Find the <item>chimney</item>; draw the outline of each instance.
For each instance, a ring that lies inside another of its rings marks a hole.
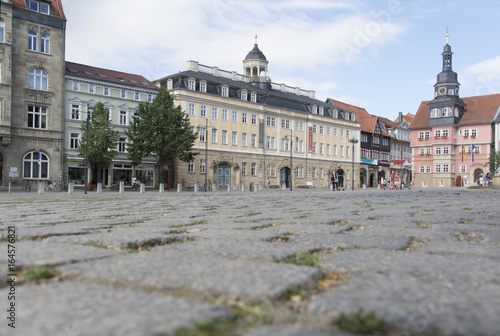
[[[403,112],[399,112],[398,119],[399,122],[402,122],[403,120]]]

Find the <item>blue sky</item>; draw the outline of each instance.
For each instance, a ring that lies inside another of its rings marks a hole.
[[[399,111],[405,113],[416,113],[421,101],[433,99],[433,86],[442,67],[441,53],[446,42],[447,27],[453,53],[453,70],[458,73],[462,97],[500,93],[500,51],[498,19],[500,0],[354,0],[350,1],[312,0],[144,0],[139,2],[135,0],[62,0],[68,21],[66,35],[66,60],[142,75],[151,80],[184,70],[188,60],[230,71],[243,72],[242,60],[253,47],[254,35],[258,34],[258,45],[269,61],[268,74],[274,82],[316,91],[316,98],[322,100],[332,98],[365,108],[369,113],[395,120]]]

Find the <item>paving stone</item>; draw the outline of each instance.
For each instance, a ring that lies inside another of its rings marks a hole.
[[[315,268],[281,263],[255,262],[244,260],[233,260],[217,257],[181,252],[168,251],[160,253],[139,253],[115,258],[65,266],[60,268],[69,275],[88,280],[109,281],[119,281],[127,284],[159,288],[179,289],[183,288],[212,293],[253,298],[273,298],[279,296],[283,290],[291,286],[312,286],[322,275],[321,271]]]
[[[0,334],[26,336],[43,335],[64,336],[71,335],[92,336],[96,335],[123,336],[141,336],[174,335],[175,331],[183,327],[192,329],[195,321],[209,321],[231,317],[232,313],[228,308],[218,305],[196,302],[181,298],[175,298],[159,293],[151,294],[135,290],[117,289],[110,286],[94,285],[78,283],[52,283],[45,286],[24,286],[18,289],[17,301],[18,305],[16,326],[15,330],[8,327],[5,321],[0,322]],[[7,299],[2,299],[0,304],[4,313],[7,309]]]
[[[255,259],[270,260],[268,261],[281,260],[287,257],[293,256],[299,253],[307,253],[315,250],[316,248],[310,244],[300,244],[273,242],[267,242],[255,240],[251,240],[233,239],[229,240],[213,239],[208,239],[182,244],[177,244],[158,247],[152,249],[153,252],[172,251],[197,253],[207,255],[217,255],[230,258]]]
[[[310,328],[306,328],[283,326],[275,326],[271,327],[266,327],[255,330],[245,334],[244,336],[347,336],[353,334],[349,334],[337,331],[325,331],[317,329]]]
[[[312,234],[291,238],[289,242],[313,243],[322,248],[335,248],[339,247],[346,248],[370,248],[393,249],[403,249],[408,243],[409,238],[401,237],[378,236],[366,235],[359,236],[347,234],[336,234],[328,235],[317,233],[319,234]]]
[[[481,284],[474,282],[468,282],[452,277],[445,277],[440,279],[424,277],[418,277],[401,274],[391,273],[389,274],[361,274],[354,277],[348,285],[339,287],[324,293],[311,301],[309,308],[309,312],[324,318],[336,318],[342,313],[355,313],[361,309],[365,312],[375,312],[377,316],[397,326],[404,331],[401,335],[417,335],[421,334],[430,335],[457,336],[468,335],[498,335],[498,316],[500,316],[500,285],[491,283]]]
[[[443,241],[437,240],[427,242],[424,246],[418,249],[419,252],[423,252],[437,254],[447,255],[454,254],[459,255],[478,256],[496,258],[498,262],[500,259],[500,246],[497,244],[489,244],[472,242],[456,241]]]
[[[26,242],[20,241],[15,243],[16,267],[39,266],[53,266],[72,263],[79,261],[85,261],[105,258],[124,254],[117,251],[113,250],[88,246],[84,246],[44,242],[40,241],[30,241]],[[7,269],[7,258],[0,258],[0,269]],[[7,243],[0,243],[0,251],[7,251]]]
[[[499,258],[485,258],[473,256],[443,255],[434,255],[422,253],[414,253],[402,251],[386,251],[371,249],[364,250],[349,250],[337,252],[334,256],[328,258],[321,263],[327,271],[334,272],[399,272],[409,274],[434,276],[435,277],[465,277],[483,282],[490,281],[494,281],[500,278],[500,269],[498,265]]]

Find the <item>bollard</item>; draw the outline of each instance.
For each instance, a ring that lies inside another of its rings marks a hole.
[[[43,182],[39,182],[38,185],[38,194],[40,195],[44,194],[44,184]]]
[[[124,193],[124,182],[120,182],[119,187],[119,191],[120,195],[122,193]]]
[[[70,195],[74,193],[74,183],[69,183],[68,186],[68,195]]]
[[[244,192],[245,192],[245,186],[243,183],[241,186],[241,191]]]
[[[97,194],[102,194],[102,183],[97,183]]]
[[[183,192],[182,191],[182,183],[178,183],[177,188],[177,193]]]
[[[229,185],[227,185],[227,192],[230,192],[231,190],[231,186]]]
[[[281,187],[282,190],[285,190],[286,188],[286,184],[282,184]]]
[[[11,182],[9,182],[8,193],[10,196],[11,194]]]
[[[212,190],[210,191],[214,192],[217,191],[217,185],[214,183],[212,183]]]
[[[146,184],[142,183],[140,185],[140,193],[143,194],[145,193],[145,185]]]
[[[159,193],[164,193],[164,183],[160,183],[159,186]]]
[[[199,185],[197,181],[194,186],[194,191],[196,194],[199,190]]]

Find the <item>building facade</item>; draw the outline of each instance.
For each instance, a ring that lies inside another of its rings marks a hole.
[[[500,94],[460,98],[458,76],[452,69],[452,55],[451,46],[447,43],[444,48],[442,55],[443,61],[443,68],[437,77],[437,81],[434,87],[434,100],[422,102],[411,126],[411,145],[415,187],[419,188],[436,187],[450,187],[463,185],[467,186],[471,185],[480,177],[489,171],[488,159],[495,146],[495,136],[494,120],[500,108]]]
[[[62,121],[65,36],[66,21],[60,0],[43,1],[33,0],[25,1],[1,2],[0,25],[0,145],[0,182],[4,187],[11,181],[14,185],[22,185],[23,180],[38,180],[43,181],[60,180],[62,172],[62,163],[61,159],[63,120]]]
[[[329,103],[315,99],[314,91],[307,91],[282,84],[272,83],[267,75],[268,61],[256,44],[243,61],[244,75],[199,64],[189,60],[187,70],[158,80],[157,84],[167,88],[176,101],[189,116],[191,124],[200,134],[193,149],[199,154],[193,162],[175,162],[175,181],[188,189],[198,183],[203,189],[206,180],[207,189],[214,185],[220,189],[254,185],[269,185],[273,187],[314,187],[323,188],[331,186],[329,175],[337,166],[342,166],[346,174],[346,184],[353,179],[351,165],[352,146],[348,139],[359,138],[360,127],[353,112],[334,107]],[[354,161],[357,172],[360,160],[356,157]]]
[[[85,169],[85,158],[78,155],[79,144],[83,141],[81,126],[86,124],[87,116],[91,115],[92,108],[100,101],[110,113],[110,119],[114,128],[120,132],[119,143],[116,149],[117,154],[111,165],[100,172],[89,172],[103,179],[97,182],[109,187],[114,183],[124,182],[126,186],[131,184],[133,177],[137,177],[148,187],[153,187],[157,179],[158,163],[154,157],[146,158],[140,166],[133,166],[127,156],[127,146],[128,140],[125,133],[140,103],[151,102],[157,96],[158,89],[154,84],[142,76],[84,65],[66,61],[65,70],[65,105],[64,174],[65,180],[80,185],[84,185]]]

